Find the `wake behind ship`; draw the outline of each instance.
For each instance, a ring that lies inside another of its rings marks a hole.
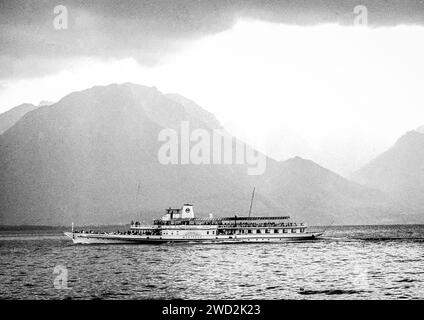
[[[74,231],[65,233],[74,243],[89,244],[142,244],[165,243],[183,243],[187,242],[200,243],[241,243],[254,242],[259,243],[310,240],[318,238],[322,233],[306,232],[307,226],[303,223],[290,222],[290,216],[253,217],[239,216],[223,217],[195,218],[192,204],[185,204],[179,209],[166,208],[166,214],[160,219],[154,220],[153,225],[143,225],[138,222],[131,223],[130,229],[126,232],[101,233],[87,232],[83,231],[79,232]]]

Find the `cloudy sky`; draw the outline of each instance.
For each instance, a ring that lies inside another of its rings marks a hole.
[[[344,175],[348,175],[370,159],[390,146],[402,133],[424,124],[424,97],[422,86],[424,71],[424,0],[379,1],[325,0],[257,1],[251,0],[105,1],[21,1],[0,1],[0,113],[26,101],[37,104],[42,100],[56,101],[70,92],[97,85],[121,82],[133,82],[156,87],[163,92],[176,92],[192,99],[216,115],[230,131],[280,160],[297,154],[313,160]],[[59,14],[53,10],[58,5],[66,6],[68,19],[66,29],[55,29],[54,22]],[[368,15],[368,26],[357,26],[358,13],[354,9],[359,5],[366,7]]]

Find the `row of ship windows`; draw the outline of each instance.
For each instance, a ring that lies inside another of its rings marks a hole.
[[[231,233],[233,234],[266,234],[275,233],[273,234],[282,233],[303,233],[305,230],[305,228],[296,228],[298,229],[292,228],[294,229],[272,229],[274,230],[268,229],[260,229],[254,230],[250,229],[244,230],[237,230],[234,232]],[[177,235],[181,233],[179,231],[175,231],[169,232],[164,231],[163,234],[166,235]],[[215,235],[215,231],[207,231],[206,233],[207,235],[212,234],[210,235]],[[224,234],[229,234],[227,233],[221,233]]]
[[[164,231],[163,234],[166,235],[177,235],[181,233],[179,231],[169,232]],[[215,231],[207,231],[206,235],[207,233],[207,235],[211,234],[214,235],[215,233]]]
[[[267,234],[274,233],[303,233],[305,230],[305,228],[297,228],[289,229],[285,228],[287,229],[260,229],[254,230],[250,229],[246,230],[238,230],[239,232],[239,234],[250,234],[254,233],[258,234],[263,233]]]

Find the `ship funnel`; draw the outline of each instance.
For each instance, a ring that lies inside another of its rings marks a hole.
[[[194,218],[193,204],[184,204],[182,208],[182,218]]]

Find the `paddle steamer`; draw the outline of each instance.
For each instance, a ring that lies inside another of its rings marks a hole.
[[[185,204],[180,208],[176,209],[170,208],[166,209],[166,214],[160,219],[154,220],[153,225],[144,225],[138,222],[132,222],[128,231],[107,233],[98,232],[74,231],[65,233],[74,243],[89,244],[141,244],[164,243],[241,243],[252,242],[256,243],[312,240],[318,238],[322,233],[307,232],[307,226],[303,223],[292,222],[289,216],[270,216],[266,217],[258,216],[243,216],[218,217],[198,218],[194,217],[193,205]]]

